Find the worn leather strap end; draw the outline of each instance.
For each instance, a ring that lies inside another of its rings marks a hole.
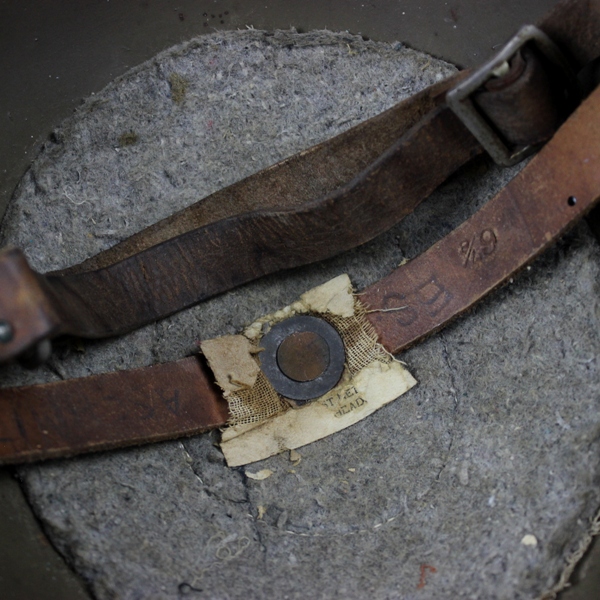
[[[109,373],[42,385],[0,390],[0,464],[19,463],[134,445],[193,435],[225,425],[230,417],[227,404],[214,384],[212,375],[199,357],[189,357],[176,362],[133,370]]]
[[[60,325],[60,320],[41,284],[39,276],[31,269],[22,251],[12,246],[0,251],[0,362],[21,354],[41,341],[55,336]]]

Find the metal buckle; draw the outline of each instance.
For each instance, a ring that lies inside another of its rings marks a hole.
[[[510,166],[519,162],[534,151],[536,147],[528,146],[513,152],[504,142],[485,119],[475,106],[470,97],[473,93],[493,77],[498,75],[506,65],[507,61],[511,58],[527,43],[533,42],[541,54],[561,71],[570,84],[576,81],[575,75],[564,55],[554,42],[542,31],[533,25],[528,25],[521,28],[500,52],[447,93],[446,100],[448,105],[489,154],[497,164],[504,166]]]

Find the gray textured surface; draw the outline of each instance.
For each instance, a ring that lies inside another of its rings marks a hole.
[[[565,241],[469,316],[404,356],[421,384],[409,394],[353,428],[301,450],[302,462],[295,467],[282,455],[247,469],[271,468],[275,475],[259,483],[225,467],[211,436],[21,469],[28,494],[53,540],[101,598],[193,597],[222,598],[426,598],[453,597],[530,598],[550,585],[600,502],[598,346],[598,249],[583,225]],[[71,264],[207,193],[345,128],[449,72],[448,67],[408,50],[325,33],[307,35],[246,33],[207,38],[163,56],[115,82],[82,109],[38,159],[14,198],[2,239],[21,245],[36,266],[45,269]],[[452,228],[511,177],[479,163],[450,182],[401,226],[361,249],[319,265],[259,281],[120,340],[87,344],[84,355],[63,344],[50,368],[25,375],[16,368],[3,371],[2,384],[70,377],[176,358],[192,351],[197,339],[232,332],[259,315],[284,304],[309,287],[347,270],[360,289]],[[189,80],[183,103],[173,103],[168,80],[173,71]],[[119,137],[132,129],[138,137],[134,145],[119,148]],[[422,564],[435,566],[422,589],[417,589]],[[519,544],[528,532],[540,540],[536,549]]]

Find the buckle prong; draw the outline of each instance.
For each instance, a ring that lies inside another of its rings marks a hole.
[[[481,144],[497,164],[504,166],[510,166],[519,162],[534,151],[535,147],[527,146],[516,151],[512,151],[485,119],[471,99],[471,95],[494,76],[501,76],[505,73],[508,66],[508,62],[526,43],[534,43],[539,52],[561,72],[569,83],[575,85],[576,77],[567,59],[558,47],[543,31],[532,25],[525,25],[498,53],[447,93],[446,100],[451,109]]]

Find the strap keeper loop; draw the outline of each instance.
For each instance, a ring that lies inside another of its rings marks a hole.
[[[540,29],[532,25],[528,25],[521,28],[517,34],[493,57],[447,93],[446,100],[449,107],[479,142],[496,163],[502,166],[511,166],[521,161],[537,149],[536,145],[529,145],[515,150],[510,148],[475,105],[472,98],[473,94],[492,78],[501,74],[510,59],[516,55],[522,47],[530,43],[534,44],[539,53],[558,70],[570,90],[577,90],[576,77],[567,59],[555,43]]]

